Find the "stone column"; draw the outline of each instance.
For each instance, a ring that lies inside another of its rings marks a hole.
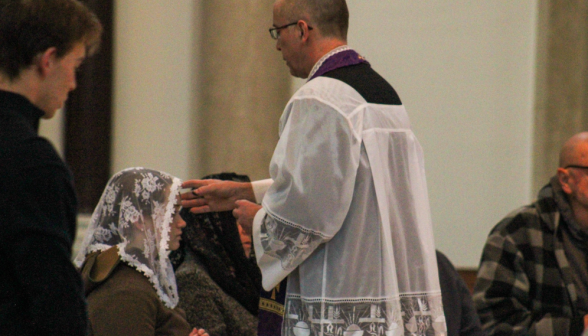
[[[534,192],[538,191],[555,173],[558,163],[560,149],[564,142],[575,133],[588,130],[588,0],[539,0],[536,87],[535,118],[534,161],[533,188]]]
[[[275,41],[271,39],[268,30],[272,24],[272,10],[273,0],[231,0],[227,1],[203,1],[201,11],[201,26],[199,78],[199,91],[197,125],[198,129],[196,155],[197,160],[195,178],[208,174],[229,171],[248,175],[253,179],[267,178],[269,163],[278,139],[278,123],[283,109],[288,100],[292,81],[287,68],[281,57],[281,53],[275,49]]]

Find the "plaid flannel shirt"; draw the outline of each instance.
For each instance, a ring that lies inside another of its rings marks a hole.
[[[564,251],[560,224],[563,222],[555,200],[554,187],[561,189],[557,180],[552,179],[551,183],[542,188],[535,203],[515,210],[496,225],[489,235],[482,256],[473,298],[484,329],[491,335],[578,335],[583,327],[582,318],[575,315],[577,294],[570,267]]]

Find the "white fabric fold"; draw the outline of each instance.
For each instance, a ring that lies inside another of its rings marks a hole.
[[[266,179],[264,180],[260,180],[251,182],[251,185],[254,193],[255,201],[256,203],[261,204],[262,201],[265,194],[273,182],[273,180],[271,179]]]
[[[422,150],[411,130],[404,106],[368,104],[351,86],[335,79],[319,77],[305,84],[288,103],[280,121],[280,138],[270,165],[270,175],[274,182],[263,197],[262,208],[254,219],[254,237],[255,251],[263,276],[264,289],[270,289],[288,275],[288,282],[283,334],[291,335],[297,327],[313,330],[313,334],[360,330],[390,335],[434,329],[442,331],[445,326],[436,262]]]
[[[262,271],[262,286],[267,291],[271,291],[274,287],[278,285],[281,280],[288,276],[289,272],[282,267],[279,259],[264,253],[256,256],[258,265]],[[254,219],[253,230],[253,238],[254,250],[263,251],[264,247],[262,243],[262,239],[267,239],[267,234],[262,234],[261,230],[266,214],[265,210],[262,208],[257,213]]]

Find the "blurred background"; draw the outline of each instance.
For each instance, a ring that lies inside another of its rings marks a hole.
[[[397,90],[410,116],[415,134],[424,148],[429,194],[437,246],[461,269],[476,269],[488,231],[508,212],[533,200],[539,188],[555,173],[560,145],[572,135],[586,129],[588,114],[588,0],[441,0],[413,1],[349,0],[350,25],[348,42]],[[278,119],[290,96],[305,81],[292,78],[267,30],[272,24],[272,0],[166,1],[87,0],[105,25],[106,35],[101,51],[81,68],[78,89],[72,93],[65,109],[52,120],[42,122],[41,133],[50,139],[71,166],[81,203],[80,234],[110,175],[126,167],[143,166],[162,170],[186,180],[213,173],[232,171],[258,179],[267,178],[269,162],[278,138]]]

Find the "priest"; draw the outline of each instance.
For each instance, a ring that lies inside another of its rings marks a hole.
[[[249,183],[191,180],[184,183],[184,187],[193,189],[193,193],[184,195],[182,205],[197,213],[232,209],[242,228],[252,234],[255,254],[263,276],[263,287],[269,291],[287,277],[287,287],[283,314],[282,335],[369,334],[375,335],[444,334],[446,329],[438,277],[422,150],[410,126],[408,115],[396,92],[388,82],[372,69],[368,61],[346,44],[349,15],[345,0],[276,0],[273,9],[273,26],[269,31],[293,76],[309,79],[286,104],[279,126],[280,137],[270,164],[270,180]]]

